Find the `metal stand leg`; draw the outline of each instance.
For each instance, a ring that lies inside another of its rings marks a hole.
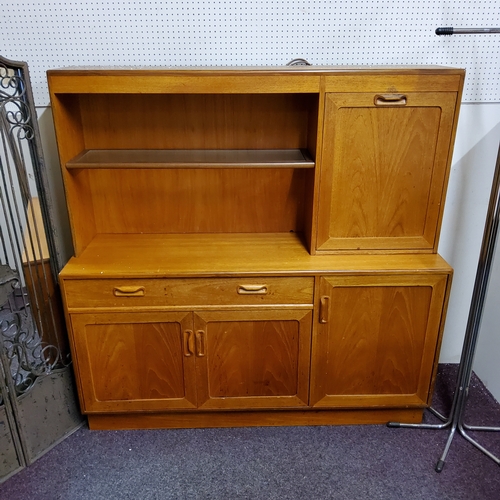
[[[450,428],[447,442],[435,470],[440,473],[444,466],[445,460],[454,437],[457,432],[500,466],[500,458],[494,455],[469,436],[466,431],[500,431],[500,427],[469,426],[464,423],[464,416],[472,372],[474,354],[475,354],[484,304],[497,237],[500,215],[500,146],[499,149],[482,243],[467,326],[459,367],[455,391],[449,417],[445,418],[433,408],[428,409],[444,423],[440,424],[408,424],[389,422],[388,427],[401,427],[425,429],[439,429]]]

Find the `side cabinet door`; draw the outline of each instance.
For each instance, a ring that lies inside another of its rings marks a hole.
[[[71,339],[74,350],[74,360],[82,407],[84,413],[101,412],[113,412],[194,408],[196,404],[195,375],[192,326],[192,313],[180,312],[156,313],[115,313],[71,314]]]
[[[302,407],[308,404],[310,345],[312,318],[312,310],[292,310],[288,309],[262,310],[253,310],[241,311],[211,311],[195,313],[196,356],[199,408],[239,409],[294,407]]]
[[[354,250],[375,251],[430,251],[436,248],[448,174],[450,143],[452,136],[457,94],[453,92],[415,93],[400,94],[348,93],[343,94],[331,93],[326,95],[323,147],[320,174],[320,188],[317,251],[350,251]]]
[[[447,291],[448,275],[413,275],[409,276],[354,276],[321,278],[320,287],[321,310],[319,315],[317,332],[313,340],[311,390],[311,405],[318,407],[366,408],[373,407],[423,407],[429,403],[439,348]]]

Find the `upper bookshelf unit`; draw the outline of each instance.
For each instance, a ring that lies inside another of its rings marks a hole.
[[[266,68],[168,69],[72,69],[47,72],[55,127],[76,255],[80,255],[95,237],[102,234],[299,233],[311,253],[436,252],[464,74],[462,70],[447,68],[372,68],[270,67]]]

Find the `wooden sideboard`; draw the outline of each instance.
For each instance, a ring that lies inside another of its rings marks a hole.
[[[464,75],[462,70],[438,67],[407,68],[268,67],[264,68],[148,69],[62,69],[47,72],[75,253],[60,275],[81,406],[92,429],[326,424],[345,423],[418,422],[431,399],[453,270],[437,253],[438,242]]]

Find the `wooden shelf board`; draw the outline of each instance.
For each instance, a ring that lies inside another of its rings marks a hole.
[[[306,150],[301,149],[251,150],[184,150],[138,149],[128,150],[124,149],[100,150],[91,149],[85,151],[66,163],[66,168],[70,169],[93,168],[101,169],[118,168],[314,168],[315,164]]]
[[[256,275],[284,276],[289,275],[315,275],[329,273],[365,274],[370,273],[392,274],[431,273],[441,272],[446,274],[452,272],[450,267],[438,254],[354,255],[310,255],[306,249],[300,235],[295,233],[259,233],[255,234],[232,233],[224,234],[98,234],[78,258],[72,258],[61,273],[64,278],[153,277],[206,277]]]

